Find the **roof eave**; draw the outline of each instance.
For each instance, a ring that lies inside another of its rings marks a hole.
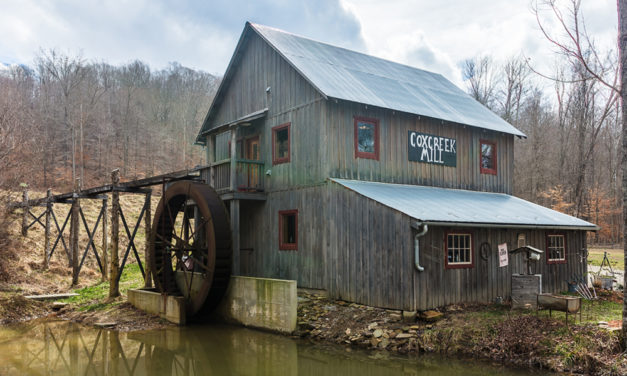
[[[530,229],[566,230],[598,231],[601,228],[597,226],[560,225],[534,224],[501,223],[466,222],[431,221],[427,220],[413,219],[419,222],[424,223],[430,226],[462,227],[485,228],[497,228]]]

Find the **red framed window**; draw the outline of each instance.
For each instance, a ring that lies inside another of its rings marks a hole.
[[[290,133],[291,123],[286,123],[272,128],[272,157],[273,165],[290,162],[291,148],[290,143],[291,145]]]
[[[495,142],[484,140],[480,140],[480,172],[483,174],[488,174],[497,175],[497,147]]]
[[[458,268],[470,268],[474,267],[474,250],[472,234],[468,232],[448,232],[446,235],[444,240],[445,244],[445,268],[449,269]]]
[[[566,246],[566,238],[564,234],[547,234],[546,241],[547,263],[550,264],[567,263]]]
[[[284,211],[279,211],[279,250],[298,250],[298,210],[286,210]]]
[[[376,119],[354,116],[354,134],[355,158],[363,158],[379,160],[379,120]]]

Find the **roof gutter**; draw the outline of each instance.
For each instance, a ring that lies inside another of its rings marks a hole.
[[[490,223],[481,223],[459,222],[449,222],[441,221],[443,222],[429,221],[421,221],[421,223],[434,226],[464,227],[479,228],[500,228],[529,229],[541,229],[564,230],[572,230],[595,231],[601,230],[597,225],[592,227],[588,226],[566,226],[522,224],[512,224]]]

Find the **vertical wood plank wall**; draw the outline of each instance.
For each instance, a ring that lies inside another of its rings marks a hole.
[[[327,222],[325,215],[324,193],[326,186],[321,185],[312,187],[288,191],[269,193],[266,202],[241,201],[240,229],[241,233],[241,265],[240,270],[243,275],[259,277],[287,279],[297,280],[298,287],[324,288],[327,278],[325,271],[326,260]],[[298,250],[279,250],[278,211],[298,209]]]
[[[264,180],[266,192],[316,184],[327,178],[326,159],[325,129],[322,123],[326,102],[320,94],[273,49],[255,34],[251,33],[247,42],[247,47],[242,49],[240,56],[225,93],[224,99],[220,104],[212,123],[215,126],[231,122],[246,115],[267,107],[269,112],[262,120],[254,122],[252,127],[240,127],[240,137],[260,136],[260,150],[261,158],[264,162],[264,171],[271,170],[271,175]],[[272,166],[272,127],[291,122],[290,133],[291,162]]]
[[[504,193],[511,194],[512,190],[514,146],[513,136],[435,119],[369,107],[359,104],[339,101],[339,103],[328,102],[326,117],[329,160],[329,176],[339,178],[432,186]],[[409,130],[456,139],[457,149],[457,167],[447,167],[433,164],[408,161],[408,134]],[[354,154],[353,116],[363,116],[380,120],[380,160],[356,158]],[[497,143],[497,175],[481,174],[479,166],[480,154],[479,143],[482,138]]]
[[[422,272],[415,271],[414,264],[413,230],[408,216],[333,183],[290,191],[271,193],[265,203],[243,202],[242,207],[242,259],[241,270],[244,275],[298,280],[298,287],[326,289],[331,297],[380,307],[409,310],[423,310],[460,302],[492,302],[497,297],[509,297],[511,290],[511,273],[527,273],[521,254],[510,257],[510,266],[498,267],[497,245],[506,242],[510,250],[515,248],[519,232],[526,233],[527,244],[545,250],[547,230],[490,229],[472,228],[465,229],[472,234],[474,250],[474,267],[465,269],[444,269],[444,239],[447,227],[430,226],[427,234],[420,239]],[[543,291],[548,292],[559,292],[567,290],[567,280],[584,275],[587,269],[581,257],[585,244],[585,233],[581,231],[564,231],[567,243],[567,264],[546,264],[546,254],[536,265],[535,273],[542,274]],[[298,251],[279,251],[278,246],[278,210],[298,209]],[[492,248],[487,262],[480,257],[478,249],[482,242],[488,242]]]

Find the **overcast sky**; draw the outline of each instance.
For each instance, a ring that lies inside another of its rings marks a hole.
[[[256,22],[322,41],[439,73],[461,86],[460,61],[482,54],[501,59],[522,52],[540,69],[550,70],[554,58],[550,47],[541,34],[531,9],[531,0],[294,0],[260,0],[256,1],[226,0],[195,1],[153,0],[0,0],[0,62],[31,64],[38,50],[54,48],[71,55],[81,53],[85,59],[120,64],[137,59],[147,62],[154,69],[162,69],[170,62],[176,61],[185,66],[219,75],[223,74],[246,21]],[[589,32],[598,42],[610,47],[615,44],[617,27],[616,0],[582,0]]]

